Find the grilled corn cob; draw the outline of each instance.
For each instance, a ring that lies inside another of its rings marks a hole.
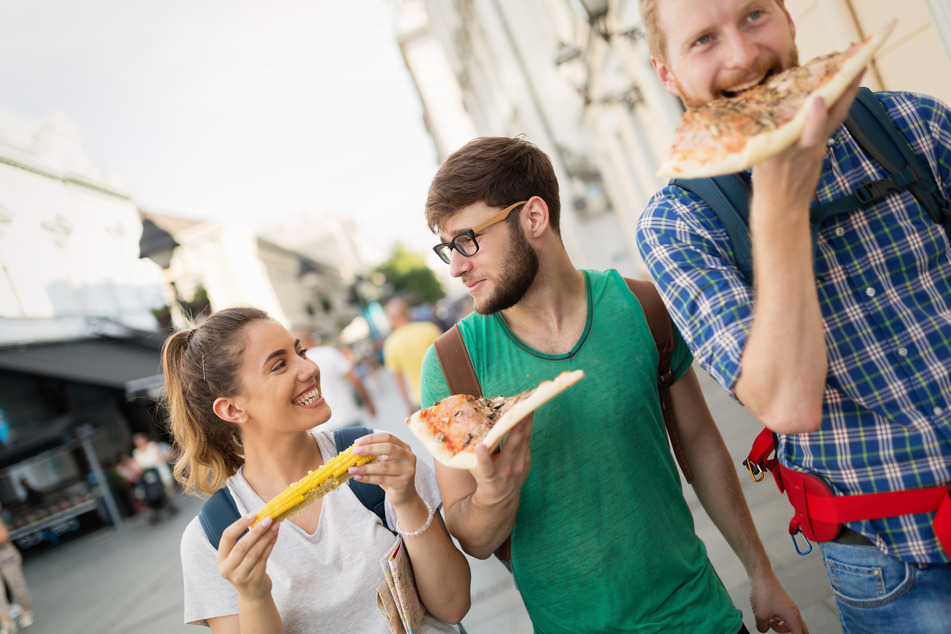
[[[316,470],[309,473],[266,503],[258,512],[252,526],[270,516],[276,523],[299,512],[307,505],[348,481],[351,477],[347,470],[351,467],[363,465],[374,460],[375,456],[355,456],[350,446]]]

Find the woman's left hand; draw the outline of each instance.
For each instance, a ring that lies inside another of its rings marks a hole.
[[[358,467],[352,467],[349,471],[356,480],[381,486],[386,492],[388,501],[395,507],[399,507],[418,498],[415,486],[416,457],[409,445],[390,433],[380,432],[361,437],[355,441],[353,450],[356,455],[376,456],[376,460]]]

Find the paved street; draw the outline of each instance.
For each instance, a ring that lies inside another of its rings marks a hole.
[[[35,634],[151,634],[202,631],[182,624],[183,598],[178,544],[183,527],[196,514],[201,502],[196,498],[180,498],[181,513],[152,526],[142,517],[127,522],[121,530],[104,529],[35,556],[26,556],[25,575],[33,593],[36,624],[28,631]],[[757,422],[699,371],[711,408],[734,458],[758,529],[778,575],[802,611],[813,634],[840,634],[840,630],[818,549],[805,557],[797,555],[786,529],[792,509],[769,478],[756,485],[739,464],[760,428]],[[531,632],[530,623],[509,575],[497,561],[473,561],[473,607],[463,623],[471,634],[499,634]],[[707,545],[710,557],[737,605],[744,611],[744,620],[750,631],[756,631],[748,601],[749,588],[741,565],[712,524],[688,486],[687,493],[699,534]],[[409,437],[403,424],[402,406],[394,382],[382,372],[371,378],[370,388],[381,412],[399,412],[390,419],[372,421],[372,425],[399,433],[404,439]],[[416,454],[431,463],[430,456],[415,443]]]

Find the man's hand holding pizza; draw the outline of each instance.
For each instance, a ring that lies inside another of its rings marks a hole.
[[[530,412],[510,430],[499,451],[493,454],[481,443],[475,447],[476,466],[468,470],[454,469],[435,462],[435,469],[443,497],[447,527],[458,540],[464,551],[477,558],[484,559],[492,555],[511,533],[519,503],[521,488],[529,473],[531,458],[530,444],[534,415]]]
[[[845,118],[858,90],[861,77],[860,73],[828,111],[822,99],[814,99],[809,103],[806,124],[797,143],[753,168],[753,192],[750,217],[756,292],[756,311],[742,359],[741,374],[736,385],[736,393],[741,402],[772,430],[783,434],[813,431],[821,424],[822,397],[827,373],[827,357],[813,263],[813,249],[809,209],[818,181],[829,139]]]
[[[788,217],[789,210],[804,210],[808,221],[808,209],[815,192],[829,140],[846,118],[858,92],[864,72],[861,72],[851,83],[842,95],[829,107],[821,97],[815,96],[806,104],[807,114],[805,125],[798,141],[774,156],[764,160],[753,167],[753,197],[751,205],[751,215],[760,208],[762,213],[771,211],[781,217]]]
[[[514,499],[516,509],[521,487],[529,473],[531,457],[530,442],[533,425],[534,413],[530,413],[519,422],[508,434],[504,443],[496,453],[490,452],[486,446],[480,443],[475,450],[478,465],[470,471],[477,483],[477,487],[473,497],[474,503],[488,507],[494,507],[498,505],[509,505]]]
[[[535,410],[582,379],[584,370],[564,371],[549,380],[543,380],[535,388],[508,396],[485,397],[453,393],[406,419],[410,429],[432,454],[439,487],[442,494],[448,528],[467,554],[483,559],[491,556],[512,532],[519,504],[521,488],[528,476],[531,459],[530,444]]]

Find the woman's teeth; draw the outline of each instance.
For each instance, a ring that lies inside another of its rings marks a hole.
[[[317,400],[321,397],[319,390],[316,388],[308,392],[301,398],[295,401],[295,404],[298,405],[305,406],[310,404]]]

